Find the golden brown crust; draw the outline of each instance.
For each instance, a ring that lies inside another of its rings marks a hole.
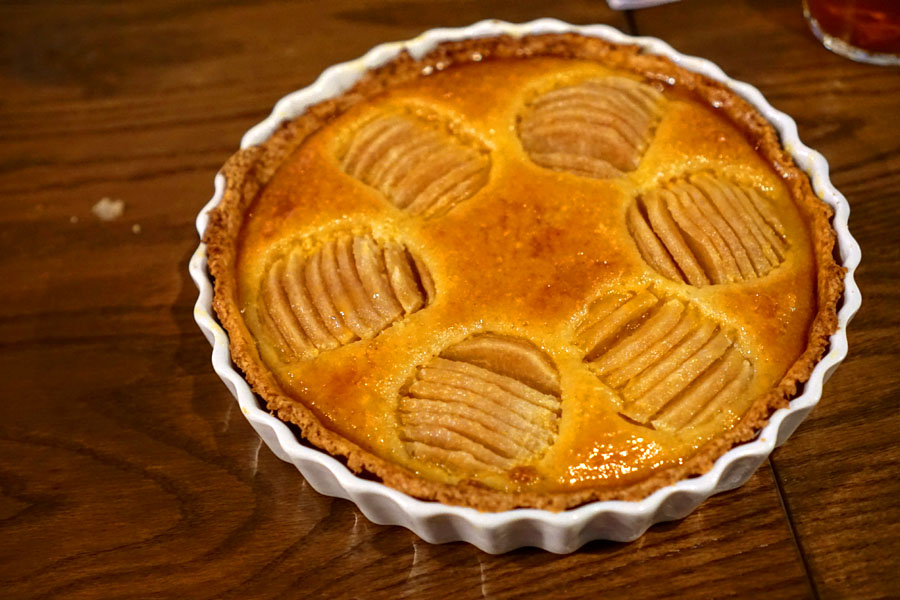
[[[302,116],[283,124],[263,145],[237,152],[222,169],[228,184],[220,205],[212,212],[204,240],[207,245],[209,270],[215,280],[214,306],[219,319],[230,335],[232,358],[255,390],[281,419],[297,424],[306,440],[334,456],[343,457],[352,471],[373,473],[387,485],[419,498],[495,512],[523,506],[560,511],[597,500],[636,500],[676,481],[708,471],[716,459],[733,446],[756,436],[774,410],[786,406],[824,353],[837,326],[836,308],[843,289],[844,269],[836,264],[833,255],[835,235],[830,223],[833,211],[814,195],[808,179],[782,147],[772,126],[749,104],[724,85],[675,65],[664,57],[647,55],[636,46],[623,46],[574,34],[559,34],[515,39],[507,36],[445,43],[418,61],[404,53],[381,68],[368,72],[349,92],[309,108]],[[442,70],[448,66],[472,62],[474,54],[479,59],[546,56],[592,60],[660,82],[676,82],[674,87],[708,105],[717,107],[741,132],[785,180],[793,198],[811,226],[818,272],[817,290],[818,312],[810,328],[808,346],[774,390],[758,399],[736,427],[709,442],[683,464],[660,472],[643,481],[613,490],[592,489],[553,493],[509,493],[491,489],[471,480],[452,485],[431,481],[369,452],[327,428],[308,408],[285,394],[270,371],[264,366],[238,308],[235,269],[238,238],[245,212],[282,163],[312,133],[353,106],[392,86],[420,77],[423,69]]]

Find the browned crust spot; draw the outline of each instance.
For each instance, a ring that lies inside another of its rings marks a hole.
[[[528,507],[559,511],[599,500],[637,500],[668,484],[709,471],[715,460],[732,447],[755,437],[775,410],[786,407],[828,348],[830,335],[837,329],[837,305],[842,293],[845,269],[834,262],[835,235],[830,223],[834,211],[814,195],[808,179],[779,142],[775,129],[748,103],[724,85],[675,65],[667,58],[646,54],[637,46],[620,45],[575,34],[549,34],[518,39],[507,36],[444,43],[418,61],[404,53],[382,67],[369,72],[348,92],[310,107],[302,116],[283,124],[264,144],[237,152],[221,169],[228,182],[222,201],[212,213],[204,238],[207,248],[209,269],[215,281],[214,307],[220,321],[230,336],[232,358],[253,388],[279,418],[297,424],[310,444],[345,460],[351,471],[375,473],[387,485],[421,499],[491,511]],[[260,359],[252,337],[240,315],[236,300],[236,243],[245,211],[283,162],[308,136],[351,107],[395,85],[420,77],[424,68],[440,69],[473,61],[473,55],[482,59],[542,56],[591,60],[665,84],[672,77],[677,88],[712,106],[731,121],[782,177],[801,211],[811,224],[818,270],[817,295],[819,309],[810,329],[808,346],[775,389],[759,398],[735,428],[714,439],[683,463],[628,486],[615,489],[591,489],[552,493],[509,493],[490,489],[475,481],[462,481],[455,485],[426,480],[407,469],[368,452],[329,429],[304,405],[286,395]]]

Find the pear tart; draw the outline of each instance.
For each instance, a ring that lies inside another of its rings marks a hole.
[[[489,510],[529,507],[561,510],[599,499],[639,499],[663,485],[704,472],[728,449],[755,436],[774,410],[788,403],[826,349],[842,287],[828,207],[816,197],[764,118],[728,88],[635,48],[570,34],[447,42],[419,60],[405,54],[363,76],[350,90],[283,124],[265,143],[239,152],[223,167],[228,186],[206,233],[217,315],[231,337],[232,357],[273,413],[296,426],[306,441],[344,461],[352,470],[417,497]]]

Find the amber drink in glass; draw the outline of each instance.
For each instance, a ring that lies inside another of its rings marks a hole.
[[[803,0],[804,13],[813,32],[829,50],[856,61],[885,65],[900,65],[900,0]]]

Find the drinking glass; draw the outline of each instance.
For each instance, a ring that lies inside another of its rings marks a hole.
[[[826,48],[838,54],[856,61],[884,65],[900,65],[900,0],[803,0],[804,13],[813,32]]]

